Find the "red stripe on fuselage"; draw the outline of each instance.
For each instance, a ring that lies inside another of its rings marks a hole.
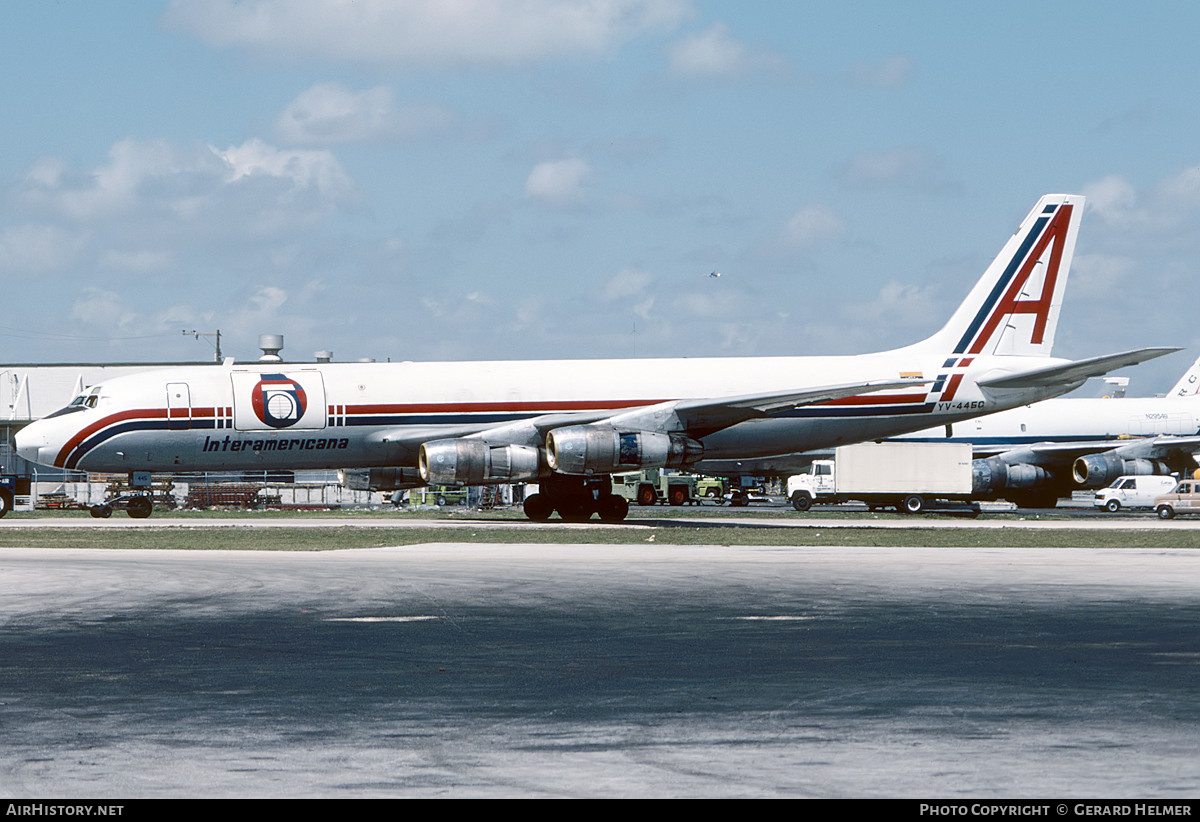
[[[103,418],[79,430],[69,439],[64,444],[56,458],[54,464],[59,467],[63,467],[67,457],[78,445],[94,434],[111,425],[138,419],[163,419],[168,418],[168,408],[154,408],[152,409],[137,409],[116,413]],[[191,408],[191,419],[197,419],[215,416],[217,410],[209,406],[206,408]]]
[[[836,399],[817,405],[824,406],[838,406],[847,405],[851,406],[874,405],[889,405],[913,403],[925,403],[927,394],[919,394],[885,395],[884,396],[858,395]]]
[[[576,401],[429,403],[345,405],[342,414],[397,414],[442,413],[517,412],[521,413],[538,412],[546,413],[568,411],[601,410],[615,410],[654,405],[664,400],[612,400],[598,401],[580,400]]]
[[[167,418],[167,408],[156,409],[138,409],[121,412],[103,418],[81,429],[65,442],[55,460],[55,465],[60,467],[64,466],[67,455],[72,451],[84,440],[108,426],[139,418],[152,419]]]

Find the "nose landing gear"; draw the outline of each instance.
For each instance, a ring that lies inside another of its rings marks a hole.
[[[123,508],[131,518],[147,518],[151,515],[153,507],[151,492],[151,476],[149,472],[130,472],[129,485],[129,491],[107,500],[103,503],[91,506],[89,512],[92,517],[105,519],[110,517],[114,509]]]

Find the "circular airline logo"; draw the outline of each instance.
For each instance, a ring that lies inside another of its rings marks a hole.
[[[260,381],[253,387],[251,401],[254,413],[261,422],[274,428],[283,428],[291,426],[300,421],[304,414],[307,406],[306,394],[300,384],[282,374],[262,374]]]

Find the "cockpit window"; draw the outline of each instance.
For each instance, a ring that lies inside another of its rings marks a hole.
[[[99,386],[90,391],[74,398],[67,406],[47,415],[47,419],[74,412],[95,408],[100,398]]]

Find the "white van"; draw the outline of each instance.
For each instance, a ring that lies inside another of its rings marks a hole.
[[[1169,493],[1178,483],[1178,478],[1173,476],[1146,475],[1142,476],[1120,476],[1111,485],[1096,492],[1094,499],[1094,506],[1104,508],[1110,512],[1118,512],[1122,507],[1131,508],[1152,508],[1158,496]]]

